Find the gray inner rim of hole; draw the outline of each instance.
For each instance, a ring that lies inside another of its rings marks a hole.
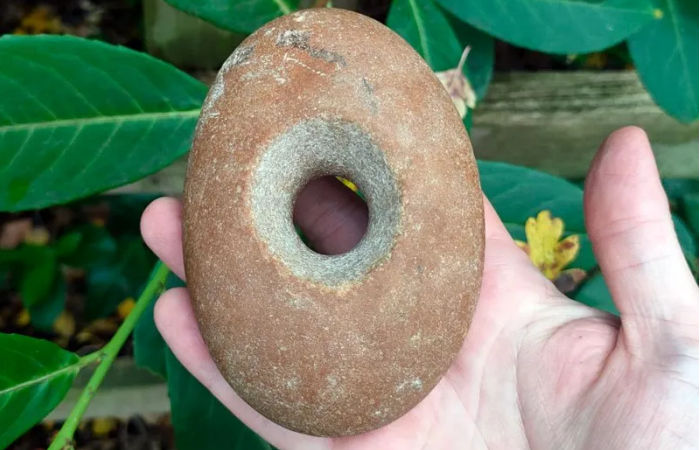
[[[254,175],[251,199],[254,225],[258,234],[267,244],[270,252],[282,261],[295,276],[331,286],[336,286],[360,279],[391,251],[401,218],[401,200],[395,177],[388,165],[381,150],[373,143],[369,135],[355,124],[343,121],[315,118],[296,124],[273,141],[262,155]],[[347,253],[336,255],[324,255],[314,252],[305,245],[296,233],[292,220],[294,200],[299,192],[310,180],[325,175],[337,175],[353,180],[366,197],[369,213],[369,220],[366,233],[357,245]]]

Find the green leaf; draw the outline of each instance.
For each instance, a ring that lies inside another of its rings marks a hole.
[[[19,285],[19,289],[22,300],[25,307],[30,307],[43,301],[49,295],[57,273],[57,268],[56,255],[54,249],[47,247],[34,247],[36,258],[31,265],[26,265],[22,273]]]
[[[117,244],[115,240],[105,228],[89,224],[77,227],[73,231],[81,235],[81,239],[76,249],[64,258],[62,261],[71,266],[82,268],[88,268],[93,266],[106,264],[113,259],[117,249]]]
[[[187,151],[206,90],[203,84],[174,68],[145,54],[95,41],[66,36],[9,36],[0,37],[0,193],[0,211],[14,211],[45,207],[79,198],[136,180],[167,165]]]
[[[697,278],[698,274],[698,236],[690,231],[687,226],[679,217],[674,214],[672,217],[676,233],[685,258],[694,276]]]
[[[457,67],[462,50],[459,41],[442,11],[430,0],[394,0],[387,18],[387,25],[405,39],[425,60],[434,71],[441,71]]]
[[[38,329],[47,332],[52,332],[53,324],[65,307],[67,288],[63,275],[59,272],[56,277],[49,293],[43,301],[28,308],[30,315],[32,325]]]
[[[153,315],[154,311],[155,302],[151,302],[139,319],[135,328],[133,336],[134,358],[137,365],[144,367],[161,376],[166,378],[165,356],[165,352],[167,348],[165,342],[156,328]]]
[[[672,218],[678,239],[684,254],[689,255],[697,256],[698,251],[697,240],[697,236],[694,236],[687,226],[675,213]]]
[[[436,0],[439,4],[462,20],[487,33],[516,45],[536,50],[552,53],[580,53],[596,51],[609,47],[623,40],[653,18],[653,10],[647,0],[598,0],[594,1],[566,0],[474,0],[470,1],[458,0]]]
[[[0,249],[0,263],[14,265],[12,264],[17,264],[29,267],[36,264],[38,261],[42,260],[46,253],[51,251],[51,247],[23,244],[18,247],[13,249]]]
[[[589,306],[603,310],[619,316],[619,312],[614,304],[612,297],[608,289],[603,276],[599,272],[585,282],[574,297],[576,300]]]
[[[137,365],[144,367],[164,377],[167,377],[165,356],[167,351],[167,346],[156,327],[153,317],[155,302],[151,302],[138,321],[134,331],[133,338],[134,358]],[[166,281],[166,289],[185,286],[184,283],[174,274],[170,272]]]
[[[172,5],[181,10],[208,21],[221,28],[238,32],[251,33],[264,24],[278,17],[296,10],[299,5],[299,0],[249,0],[245,1],[215,0],[202,1],[198,0],[165,0]]]
[[[550,210],[553,216],[560,217],[564,221],[566,231],[582,234],[586,232],[583,213],[583,189],[561,178],[528,168],[495,162],[478,161],[481,179],[482,189],[504,222],[523,225],[529,217],[535,217],[540,210]]]
[[[90,268],[87,274],[87,300],[85,308],[85,315],[89,319],[107,316],[113,312],[119,303],[125,299],[138,293],[141,287],[148,277],[149,269],[154,264],[154,258],[139,239],[126,237],[120,240],[114,260],[107,264]]]
[[[687,195],[698,195],[698,179],[681,179],[673,178],[671,179],[662,179],[662,184],[670,203],[671,208],[673,212],[676,212],[683,209],[682,202],[683,204],[683,198]]]
[[[177,448],[183,450],[215,449],[224,448],[229,449],[252,450],[260,449],[269,450],[273,448],[255,433],[248,428],[229,411],[203,386],[182,366],[169,349],[166,354],[167,380],[171,406],[171,419],[175,432]]]
[[[59,258],[71,255],[77,250],[83,236],[80,232],[70,232],[61,236],[56,242],[53,246],[56,252],[56,256]]]
[[[696,240],[698,237],[699,228],[698,224],[699,218],[699,198],[697,193],[693,194],[689,193],[683,196],[682,198],[684,217],[694,233]]]
[[[5,290],[9,289],[9,287],[10,271],[8,267],[0,262],[0,293]]]
[[[493,65],[493,39],[466,24],[455,21],[459,35],[455,31],[447,16],[434,4],[433,0],[395,0],[392,4],[387,19],[387,25],[401,36],[422,56],[433,71],[438,72],[457,68],[464,47],[468,45],[472,48],[463,71],[469,80],[478,98],[482,98],[490,81]]]
[[[656,11],[655,18],[638,32],[629,38],[628,45],[633,60],[643,83],[657,104],[671,115],[683,121],[689,122],[698,118],[698,50],[698,2],[693,0],[655,0]]]
[[[0,448],[4,448],[23,433],[42,419],[63,399],[79,369],[79,359],[77,355],[66,351],[51,342],[20,335],[0,333],[0,361],[2,361],[2,375],[0,379]]]

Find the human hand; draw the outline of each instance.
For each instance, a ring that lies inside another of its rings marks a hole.
[[[426,398],[404,416],[382,428],[358,436],[338,438],[311,437],[287,430],[261,416],[236,395],[216,368],[201,337],[185,288],[171,289],[163,294],[155,306],[155,321],[160,332],[181,363],[227,407],[247,425],[272,444],[281,449],[374,449],[535,448],[539,449],[698,448],[698,288],[686,264],[676,236],[651,150],[644,132],[633,127],[617,130],[604,142],[591,167],[585,187],[585,220],[598,262],[620,313],[620,319],[565,298],[530,262],[526,255],[515,245],[490,204],[485,199],[486,247],[481,295],[465,343],[447,373]],[[315,248],[335,253],[349,249],[363,232],[367,217],[354,195],[334,180],[323,179],[301,196],[295,218]],[[155,200],[144,212],[141,229],[147,245],[178,275],[184,279],[180,202],[169,197]]]

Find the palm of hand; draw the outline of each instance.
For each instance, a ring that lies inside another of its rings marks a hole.
[[[185,289],[168,290],[156,305],[156,321],[160,331],[180,361],[232,411],[248,425],[278,448],[376,448],[387,449],[436,448],[667,448],[697,447],[698,387],[697,288],[679,249],[652,155],[643,132],[625,128],[613,134],[602,147],[587,180],[586,197],[587,224],[596,254],[621,315],[621,320],[567,299],[533,267],[524,253],[515,246],[490,205],[486,203],[486,249],[482,291],[469,334],[457,358],[435,389],[409,413],[383,428],[359,436],[331,439],[304,436],[273,424],[255,412],[234,393],[216,369],[199,334]],[[145,241],[178,275],[183,276],[179,202],[163,198],[147,208],[142,225]],[[298,219],[317,226],[315,238],[337,243],[357,232],[358,213],[350,201],[325,198],[333,211],[312,211]],[[348,225],[346,229],[323,226],[321,222],[337,220]],[[336,229],[336,235],[328,235],[323,229]],[[316,209],[325,202],[313,199]]]

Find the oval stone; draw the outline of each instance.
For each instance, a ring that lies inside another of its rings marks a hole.
[[[315,435],[336,436],[355,434],[381,427],[403,415],[428,394],[449,367],[463,343],[479,293],[483,256],[483,206],[476,165],[465,128],[447,93],[420,56],[395,33],[374,20],[352,12],[332,9],[312,9],[290,14],[267,24],[244,41],[223,65],[204,104],[189,159],[184,200],[184,228],[186,274],[197,320],[213,359],[234,391],[262,415],[292,430]],[[321,255],[307,248],[297,235],[291,218],[295,197],[309,180],[325,175],[339,175],[353,180],[368,200],[369,220],[367,232],[355,248],[341,255]]]

